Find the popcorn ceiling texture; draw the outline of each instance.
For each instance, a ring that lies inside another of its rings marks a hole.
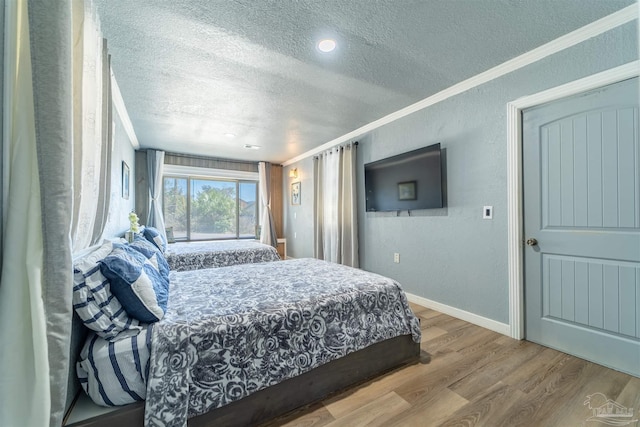
[[[229,158],[283,162],[453,85],[633,3],[633,0],[456,0],[326,0],[275,1],[267,0],[96,0],[97,8],[112,57],[112,65],[141,147]],[[337,39],[338,47],[332,54],[322,54],[315,49],[316,40],[326,37]],[[256,151],[242,149],[245,143],[264,147]],[[227,131],[238,135],[233,140],[224,136]]]

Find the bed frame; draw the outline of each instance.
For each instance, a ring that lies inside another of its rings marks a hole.
[[[418,361],[420,357],[420,344],[413,341],[411,335],[403,335],[373,345],[321,366],[301,375],[252,394],[242,399],[188,420],[188,425],[193,427],[217,425],[232,426],[254,426],[285,414],[297,408],[319,401],[336,392],[384,373],[400,366]],[[143,426],[144,416],[144,402],[128,405],[109,413],[72,424],[66,427],[135,427]]]

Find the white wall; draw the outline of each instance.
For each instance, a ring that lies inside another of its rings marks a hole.
[[[103,238],[110,238],[123,235],[129,228],[128,214],[135,209],[135,201],[136,197],[135,184],[135,151],[131,141],[123,125],[123,121],[115,108],[114,110],[114,121],[113,144],[111,168],[111,187],[110,206],[106,224],[103,234]],[[122,198],[122,163],[124,160],[130,169],[129,200]]]

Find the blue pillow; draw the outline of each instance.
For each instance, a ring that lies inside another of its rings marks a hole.
[[[156,228],[152,227],[144,227],[143,233],[144,237],[149,241],[155,245],[164,253],[167,247],[167,243],[165,239],[165,236],[160,233]]]
[[[144,323],[152,323],[161,319],[166,311],[168,297],[169,281],[168,276],[162,275],[158,267],[157,257],[156,253],[149,259],[140,252],[126,245],[114,244],[114,249],[107,257],[100,261],[100,269],[103,275],[108,278],[111,283],[111,291],[116,297],[130,316]]]
[[[130,247],[143,254],[147,259],[151,259],[155,254],[160,273],[164,276],[168,278],[170,268],[163,254],[158,247],[154,244],[150,242],[140,235],[136,235],[133,242],[129,244]]]

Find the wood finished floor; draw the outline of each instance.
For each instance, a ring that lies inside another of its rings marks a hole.
[[[585,426],[607,426],[597,421],[586,421],[593,413],[584,403],[588,395],[599,393],[634,411],[634,420],[640,418],[640,379],[601,366],[527,341],[518,341],[430,309],[410,304],[421,320],[422,336],[421,362],[396,369],[387,374],[346,390],[321,402],[299,410],[264,425],[264,427],[289,426],[409,426],[424,427],[435,426],[542,426],[546,427]],[[638,422],[628,424],[632,427],[640,426]]]

